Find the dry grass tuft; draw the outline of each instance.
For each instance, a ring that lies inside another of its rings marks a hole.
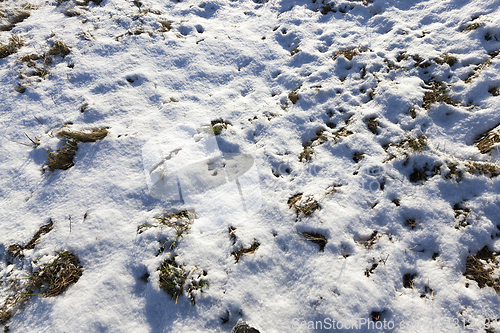
[[[24,42],[20,37],[12,35],[9,40],[8,44],[4,45],[0,43],[0,59],[2,59],[7,57],[17,52],[24,44]]]
[[[434,61],[438,64],[442,65],[445,63],[452,67],[458,60],[456,57],[448,55],[449,54],[444,54],[439,58],[435,58]]]
[[[427,137],[423,134],[421,134],[416,137],[412,136],[408,136],[403,139],[398,145],[399,148],[410,151],[412,153],[420,153],[428,149],[427,141]]]
[[[12,315],[12,311],[2,307],[1,309],[0,307],[0,324],[4,324],[10,319]],[[5,327],[7,327],[6,325]],[[5,333],[5,330],[4,331]]]
[[[195,267],[189,272],[186,272],[183,266],[176,263],[175,256],[166,259],[158,269],[160,272],[160,279],[159,284],[160,288],[170,295],[173,300],[174,298],[177,305],[178,298],[183,294],[186,282],[190,275],[199,268]],[[201,277],[208,275],[205,270],[196,277],[191,277],[186,292],[188,295],[192,305],[196,305],[195,298],[195,292],[204,292],[203,288],[210,286],[208,280]]]
[[[464,32],[469,32],[477,29],[483,25],[485,24],[483,23],[476,22],[468,25],[464,28],[459,31]]]
[[[379,232],[375,230],[372,233],[367,239],[361,239],[357,241],[366,248],[368,249],[372,247],[381,236]]]
[[[55,41],[48,51],[47,54],[53,56],[60,56],[63,58],[70,53],[70,51],[69,47],[65,45],[62,41]]]
[[[416,228],[418,224],[418,222],[414,219],[407,219],[405,222],[405,226],[410,227],[412,230]]]
[[[160,279],[159,284],[160,288],[170,295],[172,299],[175,299],[176,303],[180,295],[182,295],[183,289],[184,284],[188,276],[184,268],[178,265],[175,260],[175,256],[172,256],[164,261],[162,265],[158,269],[160,272]]]
[[[48,151],[48,155],[47,157],[48,161],[47,166],[51,172],[57,169],[66,170],[70,168],[74,165],[73,160],[78,150],[78,142],[95,142],[106,137],[108,132],[106,128],[96,128],[89,131],[75,131],[64,129],[59,131],[57,134],[66,140],[61,148],[54,152]]]
[[[30,276],[29,283],[28,294],[38,293],[43,295],[45,297],[52,297],[60,295],[72,285],[78,281],[82,274],[83,269],[75,255],[68,251],[63,252],[58,252],[56,258],[52,261],[44,266],[39,270],[35,272]]]
[[[95,142],[102,139],[106,137],[108,133],[107,129],[103,127],[104,128],[95,128],[90,131],[77,131],[63,130],[58,133],[59,135],[68,139],[77,141],[78,142]]]
[[[490,152],[495,144],[500,143],[500,125],[499,125],[491,129],[482,135],[480,137],[476,142],[475,145],[480,151],[481,153],[485,154]]]
[[[64,144],[62,148],[59,149],[55,152],[48,151],[48,158],[47,156],[48,161],[47,166],[51,172],[57,169],[66,170],[70,168],[74,165],[73,160],[77,150],[78,150],[77,141],[71,140]]]
[[[38,242],[41,237],[46,234],[50,232],[53,228],[53,221],[49,219],[49,223],[41,227],[28,243],[27,245],[23,246],[16,244],[10,245],[7,250],[7,254],[14,258],[18,257],[19,258],[23,258],[24,256],[23,252],[25,249],[29,250],[34,249],[35,246]]]
[[[378,133],[379,122],[376,119],[376,117],[371,117],[366,120],[368,129],[374,134],[377,135]]]
[[[287,202],[290,209],[294,209],[296,211],[297,221],[301,215],[308,217],[312,215],[315,211],[321,208],[317,200],[315,200],[313,196],[303,198],[303,193],[298,193],[289,198]]]
[[[9,23],[0,25],[0,31],[8,31],[12,30],[15,26],[17,24],[22,22],[30,16],[30,12],[26,11],[14,10],[12,11],[7,11],[3,12],[3,15],[2,15],[2,11],[0,11],[0,18],[3,16],[3,17],[7,17],[8,18],[8,22]]]
[[[239,259],[245,254],[249,254],[253,253],[259,248],[260,244],[254,238],[254,240],[252,244],[249,248],[244,248],[242,244],[241,247],[242,248],[233,251],[232,255],[235,257],[235,262],[238,263]]]
[[[474,255],[468,257],[466,263],[466,267],[464,275],[467,279],[473,280],[477,282],[479,287],[482,288],[487,287],[485,286],[492,287],[498,293],[500,293],[500,278],[494,278],[494,268],[490,266],[499,264],[495,256],[486,246]]]
[[[46,234],[50,232],[53,228],[53,221],[51,220],[50,219],[48,224],[42,226],[32,238],[28,244],[23,248],[28,250],[33,249],[38,242],[41,237]]]
[[[348,131],[346,127],[342,127],[334,133],[333,134],[333,140],[336,144],[342,137],[346,137],[352,135],[353,133],[353,132],[349,130]]]
[[[493,163],[485,162],[470,162],[466,164],[465,169],[466,167],[466,172],[477,175],[491,175],[491,177],[495,177],[499,175],[500,175],[500,167],[497,165]]]
[[[490,94],[496,97],[496,96],[500,96],[500,87],[492,87],[494,88],[490,88],[488,91]]]
[[[424,182],[438,174],[440,174],[442,165],[440,164],[433,165],[429,165],[427,162],[423,167],[419,167],[416,165],[414,166],[412,174],[409,175],[409,180],[413,183]]]
[[[172,22],[168,20],[161,20],[160,23],[160,29],[159,27],[158,32],[166,32],[170,31],[172,26]]]
[[[347,47],[349,48],[342,49],[337,51],[332,57],[333,60],[336,60],[339,56],[343,56],[349,61],[350,61],[356,56],[363,52],[365,52],[368,50],[363,48],[357,47]]]
[[[425,93],[422,106],[427,110],[430,110],[432,104],[437,103],[445,103],[451,105],[456,105],[457,103],[447,94],[446,89],[446,85],[442,82],[438,80],[435,80],[425,83],[429,86],[424,88],[428,89]]]
[[[298,94],[297,90],[293,90],[295,91],[290,92],[288,96],[288,97],[293,104],[296,104],[299,99],[300,99]]]
[[[14,25],[22,22],[29,17],[30,17],[30,12],[26,11],[19,11],[14,15],[9,18],[9,22]]]
[[[414,288],[414,280],[417,275],[416,273],[408,273],[403,276],[403,284],[404,288]]]
[[[179,238],[182,238],[185,233],[188,233],[195,217],[194,213],[186,210],[182,210],[175,214],[163,214],[154,218],[156,220],[160,223],[158,225],[146,223],[138,226],[137,231],[138,235],[142,233],[146,230],[152,227],[162,227],[166,226],[174,229],[176,234],[176,239],[171,243],[170,248],[175,247],[177,242]]]
[[[467,78],[467,79],[463,82],[468,83],[472,82],[473,79],[478,77],[481,71],[492,64],[492,61],[489,59],[486,60],[478,64],[475,68],[473,72],[469,74]]]
[[[211,126],[213,130],[214,135],[220,135],[223,129],[227,129],[228,124],[229,125],[233,125],[229,122],[225,121],[222,119],[211,120]]]
[[[302,162],[309,162],[312,158],[313,153],[314,155],[314,151],[312,147],[308,145],[303,145],[303,150],[299,155],[299,161]]]
[[[70,286],[78,281],[82,274],[83,269],[75,255],[68,251],[56,253],[56,257],[27,276],[27,279],[13,279],[7,288],[13,292],[5,298],[2,306],[0,306],[0,324],[4,324],[10,319],[14,312],[21,308],[27,303],[31,296],[40,295],[44,297],[54,297],[59,295],[66,291]],[[8,255],[15,257],[23,258],[22,250],[27,249],[33,249],[35,245],[41,236],[51,231],[53,226],[52,220],[49,223],[41,227],[28,244],[24,247],[17,245],[10,246],[7,251]]]
[[[299,239],[302,240],[309,241],[319,245],[319,251],[324,252],[324,249],[328,241],[326,237],[323,235],[319,233],[313,232],[301,232],[297,230],[298,235],[299,234],[305,238]]]
[[[26,87],[23,86],[19,84],[15,86],[14,85],[14,89],[18,92],[22,94],[26,91]]]
[[[173,228],[176,233],[176,240],[183,237],[184,234],[189,232],[192,223],[194,218],[193,213],[186,210],[183,210],[176,214],[161,215],[154,218],[162,225]],[[175,242],[171,245],[175,247]]]
[[[363,159],[365,154],[361,152],[355,152],[353,155],[353,159],[355,163],[357,163],[361,160]]]

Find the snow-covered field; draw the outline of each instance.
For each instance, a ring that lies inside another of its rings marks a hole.
[[[500,36],[500,0],[357,0],[249,0],[33,1],[0,1],[0,173],[0,327],[9,332],[229,332],[241,320],[261,332],[500,332],[500,269],[496,254],[500,252],[500,143]],[[170,181],[170,188],[156,186]]]

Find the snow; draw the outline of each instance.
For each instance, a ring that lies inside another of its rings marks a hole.
[[[342,332],[482,332],[490,321],[492,330],[500,331],[500,297],[492,287],[481,288],[464,274],[467,257],[486,247],[499,253],[500,181],[497,177],[467,173],[468,162],[488,162],[498,166],[498,148],[484,155],[473,145],[480,135],[500,124],[500,98],[487,91],[500,85],[500,57],[488,55],[500,49],[500,0],[395,1],[391,0],[322,2],[309,0],[142,1],[140,8],[131,1],[109,0],[82,6],[71,0],[57,6],[55,1],[32,2],[31,16],[8,31],[0,31],[0,42],[7,43],[11,34],[21,36],[26,44],[0,62],[0,120],[3,134],[0,139],[0,221],[0,307],[11,293],[12,282],[53,259],[58,251],[72,250],[84,267],[81,278],[58,297],[34,296],[5,324],[14,332],[230,332],[240,319],[262,332],[327,332],[332,322],[364,324]],[[206,270],[210,286],[197,293],[195,306],[184,293],[176,302],[159,287],[159,267],[172,253],[193,277]],[[72,168],[41,173],[49,149],[53,152],[63,144],[57,130],[66,125],[74,130],[106,127],[109,133],[103,140],[79,144]],[[173,228],[156,226],[138,233],[138,226],[157,223],[154,218],[186,209],[196,213],[190,232],[178,240],[178,247],[159,253],[160,242],[175,237]],[[72,50],[66,57],[54,56],[51,64],[35,61],[50,72],[45,78],[29,75],[33,70],[20,57],[45,53],[54,41],[61,41]],[[433,103],[428,111],[421,105],[431,79],[443,81],[456,105]],[[10,259],[6,249],[13,244],[26,244],[50,218],[55,228],[41,238],[33,250],[25,250],[23,259]],[[287,201],[298,192],[321,206],[309,216],[297,213]],[[322,253],[313,242],[305,241],[296,231],[322,233],[328,241]],[[414,152],[403,142],[425,134],[427,146]],[[458,227],[455,204],[471,210],[465,227]],[[236,261],[232,251],[251,246],[257,240],[260,248]],[[161,178],[172,182],[171,189],[150,192]],[[433,60],[445,54],[458,58],[453,67]],[[215,136],[210,122],[221,119],[229,123]],[[350,60],[336,53],[349,47],[359,52]],[[21,7],[15,0],[1,1],[0,10]],[[427,170],[426,180],[411,182],[412,174]],[[404,287],[404,274],[415,274],[412,288]],[[18,143],[30,144],[25,135],[41,140],[36,149]],[[313,150],[310,161],[298,159],[308,146]],[[366,124],[373,117],[379,123],[375,135]],[[463,175],[448,175],[454,162]],[[228,226],[235,228],[235,244],[228,235]],[[473,23],[482,23],[476,30],[461,31]],[[63,14],[70,8],[81,14],[70,17]],[[366,245],[375,230],[378,234],[372,246]],[[299,99],[294,104],[288,94],[297,91]],[[162,29],[161,21],[171,21],[171,29]],[[358,162],[353,161],[354,152],[365,154]],[[380,322],[372,321],[373,312],[380,312]],[[327,2],[335,11],[321,13]],[[23,94],[13,89],[20,84],[27,89]],[[409,219],[417,226],[404,225]]]

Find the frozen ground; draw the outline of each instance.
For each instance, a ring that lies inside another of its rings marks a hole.
[[[2,132],[0,140],[0,220],[0,317],[11,332],[229,332],[240,319],[262,332],[328,332],[332,324],[343,332],[500,332],[500,287],[496,255],[500,250],[500,195],[498,137],[482,151],[475,142],[500,123],[500,0],[452,1],[340,0],[331,2],[316,0],[126,1],[122,0],[39,2],[0,1],[0,117]],[[259,198],[259,209],[253,214],[234,180],[199,193],[184,202],[163,200],[150,195],[143,165],[143,145],[175,127],[188,124],[205,130],[213,126],[218,149],[225,154],[253,157],[258,176],[251,193]],[[43,297],[41,287],[29,289],[30,281],[62,252],[74,254],[82,268],[80,279],[55,297]],[[180,274],[182,287],[174,298],[160,287],[160,267],[169,267]],[[75,156],[62,170],[46,164],[64,146]],[[85,143],[68,135],[80,130],[101,131],[107,136]],[[32,237],[51,220],[51,229]]]

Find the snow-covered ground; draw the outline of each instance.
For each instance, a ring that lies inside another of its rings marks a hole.
[[[230,332],[239,320],[262,332],[500,332],[499,264],[492,254],[500,253],[500,174],[498,143],[481,152],[475,142],[500,123],[500,1],[496,0],[396,0],[330,1],[311,0],[47,1],[23,3],[7,0],[0,2],[0,118],[2,133],[0,140],[0,313],[9,314],[2,325],[12,332]],[[45,297],[27,285],[62,252],[74,254],[82,268],[81,276],[58,296]],[[173,298],[160,285],[162,266],[181,273],[179,293]],[[152,181],[174,179],[183,198],[150,193]],[[61,170],[46,164],[62,147],[75,156]],[[106,134],[90,143],[69,136],[79,131]],[[37,237],[33,236],[50,221],[54,223]],[[197,171],[207,160],[208,170]]]

